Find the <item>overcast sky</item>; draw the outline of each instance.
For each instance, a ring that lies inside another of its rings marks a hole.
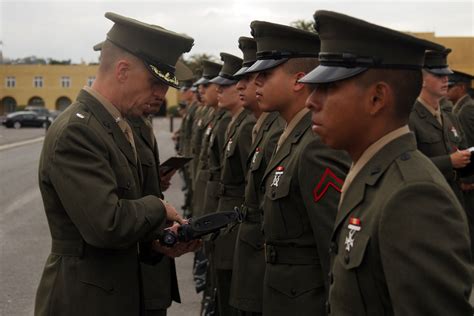
[[[362,1],[272,0],[210,0],[206,1],[190,0],[119,1],[106,0],[57,1],[32,1],[0,0],[0,39],[4,57],[17,58],[34,55],[38,57],[60,59],[71,59],[76,63],[97,61],[98,54],[91,49],[93,45],[105,39],[106,34],[113,23],[104,17],[104,13],[109,11],[128,16],[150,23],[160,25],[171,30],[192,36],[196,41],[191,53],[209,53],[217,56],[221,51],[241,55],[236,43],[239,36],[250,36],[249,23],[254,20],[264,20],[278,23],[287,24],[298,19],[311,20],[314,12],[319,9],[331,10],[351,15],[378,24],[403,31],[424,32],[434,32],[439,36],[474,36],[474,0],[464,1],[449,0],[441,1],[415,1],[393,0]]]

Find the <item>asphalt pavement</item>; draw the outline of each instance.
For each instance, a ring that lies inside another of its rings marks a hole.
[[[35,293],[51,244],[51,239],[38,186],[37,174],[39,158],[42,146],[42,141],[45,131],[40,128],[7,129],[2,126],[0,130],[0,284],[0,316],[16,316],[33,315]],[[174,303],[168,311],[168,316],[199,315],[200,295],[195,294],[192,276],[192,268],[193,254],[188,254],[176,259],[178,277],[182,300],[181,304]],[[155,132],[160,149],[160,157],[162,161],[174,155],[174,145],[171,140],[170,125],[169,119],[163,118],[154,119]],[[183,205],[182,182],[181,177],[177,173],[172,180],[172,185],[165,194],[166,199],[179,209]],[[176,129],[179,125],[181,120],[175,118],[174,125]]]
[[[35,293],[45,262],[50,250],[51,240],[39,190],[37,176],[38,163],[45,131],[40,128],[7,129],[1,126],[0,131],[0,285],[0,316],[16,316],[33,315]],[[168,311],[168,316],[193,316],[199,314],[200,302],[200,296],[195,293],[192,277],[192,270],[193,254],[187,254],[177,259],[176,263],[182,304],[174,303]],[[170,121],[166,118],[158,118],[154,120],[155,133],[160,150],[160,157],[162,161],[174,155],[174,145],[171,140]],[[165,193],[165,198],[178,209],[183,205],[182,180],[177,173],[173,178],[171,187]],[[179,127],[180,119],[175,119],[174,124],[175,128]],[[474,303],[474,298],[472,294],[470,302]]]

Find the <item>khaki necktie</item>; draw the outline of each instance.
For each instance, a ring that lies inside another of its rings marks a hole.
[[[152,118],[150,117],[146,117],[148,118],[143,118],[144,121],[146,126],[149,128],[150,136],[150,138],[154,144],[155,138],[153,127]]]
[[[255,124],[252,130],[252,145],[255,141],[258,133],[258,128],[257,124]]]
[[[124,134],[126,138],[129,142],[132,148],[134,154],[135,160],[136,162],[137,157],[136,148],[133,136],[133,133],[130,126],[125,120],[121,119],[117,121],[117,123]]]
[[[439,112],[435,112],[434,117],[435,115],[436,120],[438,121],[441,126],[443,126],[442,118],[441,117],[441,113]]]

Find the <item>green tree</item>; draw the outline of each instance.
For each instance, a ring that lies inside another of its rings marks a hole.
[[[214,57],[216,56],[209,54],[203,53],[201,54],[194,54],[185,59],[184,58],[182,59],[185,64],[192,70],[195,77],[198,78],[202,75],[202,62],[205,60],[213,61],[214,62],[218,62],[220,58]]]
[[[314,22],[312,21],[307,20],[303,20],[299,19],[301,20],[297,20],[290,23],[291,26],[299,29],[306,30],[304,31],[316,32],[315,28],[314,27]]]

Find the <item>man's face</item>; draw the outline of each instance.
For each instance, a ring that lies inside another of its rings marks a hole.
[[[425,71],[423,73],[423,90],[429,94],[436,98],[441,98],[447,96],[448,86],[448,75],[435,75]]]
[[[244,107],[250,110],[254,109],[257,105],[256,91],[257,87],[255,83],[255,78],[257,77],[257,73],[254,73],[243,76],[238,82],[236,86],[238,91],[239,98],[243,104]]]
[[[206,103],[205,98],[205,93],[209,85],[210,84],[200,84],[198,87],[198,94],[200,101],[201,102],[205,104]]]
[[[447,97],[450,101],[454,103],[462,96],[463,92],[462,86],[458,84],[454,84],[454,85],[448,87],[447,96]]]
[[[238,85],[234,84],[233,85],[223,86],[218,86],[217,91],[217,96],[218,104],[219,108],[222,108],[226,109],[231,110],[242,103],[240,100],[239,95],[239,90],[237,90],[237,86]]]
[[[256,86],[256,97],[260,110],[267,112],[278,111],[282,110],[290,103],[291,93],[293,87],[296,80],[293,76],[285,71],[282,64],[274,68],[262,71],[257,74],[254,81]]]
[[[165,96],[168,90],[169,86],[153,76],[143,65],[136,64],[136,65],[130,68],[124,88],[126,92],[123,98],[123,104],[126,104],[127,110],[127,115],[138,116],[143,115],[145,111],[149,109],[151,104],[152,106],[160,105],[164,102]]]
[[[365,97],[363,89],[354,82],[358,79],[352,78],[332,83],[315,85],[315,88],[306,101],[306,105],[312,112],[312,130],[320,136],[322,141],[329,146],[336,149],[349,149],[354,142],[358,137],[363,137],[365,120],[363,111],[361,106],[364,101]]]
[[[217,98],[217,85],[213,83],[210,83],[206,89],[204,94],[203,97],[203,102],[208,106],[216,106],[218,101]]]

